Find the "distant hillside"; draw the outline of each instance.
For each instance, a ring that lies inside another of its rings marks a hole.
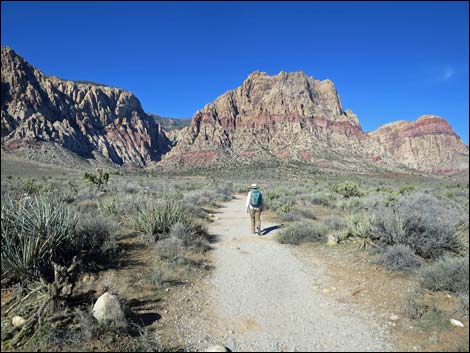
[[[176,118],[162,117],[156,114],[146,113],[149,115],[154,118],[159,125],[166,131],[179,130],[190,125],[191,122],[191,118]]]

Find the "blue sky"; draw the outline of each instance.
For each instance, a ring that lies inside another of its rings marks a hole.
[[[469,6],[467,2],[198,2],[1,2],[1,43],[11,47],[33,65],[47,74],[75,80],[89,80],[128,89],[137,95],[146,111],[172,117],[188,117],[226,91],[238,87],[254,69],[276,74],[280,71],[303,71],[317,79],[332,79],[341,97],[344,109],[350,108],[357,114],[364,130],[369,131],[394,120],[414,120],[424,113],[444,116],[468,145],[469,113]]]

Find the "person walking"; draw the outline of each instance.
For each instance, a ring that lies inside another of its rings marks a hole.
[[[264,206],[263,197],[262,193],[260,192],[257,184],[252,184],[248,193],[246,203],[246,207],[247,213],[249,213],[251,218],[252,234],[256,234],[261,235],[261,214],[263,210]]]

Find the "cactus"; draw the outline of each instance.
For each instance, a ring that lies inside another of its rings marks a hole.
[[[105,191],[104,187],[106,186],[109,180],[109,173],[105,172],[104,172],[102,168],[98,168],[97,170],[98,174],[97,175],[89,173],[85,173],[84,178],[91,184],[96,186],[97,190],[101,191]]]

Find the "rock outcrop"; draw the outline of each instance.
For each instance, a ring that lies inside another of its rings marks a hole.
[[[363,154],[362,140],[368,137],[362,131],[357,118],[350,110],[344,111],[333,83],[329,80],[319,81],[307,76],[302,72],[287,73],[282,72],[275,76],[260,72],[254,72],[245,80],[241,86],[224,94],[195,114],[190,127],[183,129],[177,138],[177,145],[165,158],[164,163],[170,163],[176,160],[180,163],[189,163],[198,164],[228,157],[241,159],[248,158],[264,158],[268,155],[273,158],[302,160],[314,163],[333,154],[338,154],[351,157]]]
[[[189,126],[179,130],[186,122],[162,119],[145,113],[136,97],[128,91],[94,83],[68,81],[44,75],[7,47],[2,47],[1,112],[2,150],[15,151],[26,143],[35,147],[38,153],[27,153],[23,155],[36,156],[42,151],[43,142],[50,142],[54,149],[53,155],[63,155],[61,148],[87,158],[111,161],[116,164],[144,167],[155,162],[164,167],[198,167],[215,163],[265,161],[296,161],[308,163],[323,168],[365,170],[415,171],[450,174],[468,171],[469,149],[443,118],[426,114],[413,122],[399,121],[385,125],[375,131],[367,133],[362,130],[357,116],[350,110],[344,110],[336,88],[330,80],[316,80],[301,71],[290,73],[282,72],[273,76],[257,71],[248,76],[241,86],[224,94],[194,114]],[[166,135],[159,121],[177,128]]]
[[[432,116],[425,116],[412,123],[401,121],[386,125],[371,133],[364,133],[357,117],[351,110],[344,110],[334,84],[330,80],[318,81],[301,72],[283,73],[273,76],[260,72],[253,72],[241,86],[222,95],[194,115],[190,126],[182,130],[176,137],[176,146],[163,159],[162,164],[191,165],[196,166],[233,159],[240,161],[258,159],[265,160],[271,158],[302,161],[323,167],[350,169],[390,168],[409,169],[434,173],[453,173],[468,169],[468,148],[444,119]]]
[[[1,72],[1,126],[2,146],[10,150],[29,142],[45,141],[58,143],[67,149],[86,158],[92,158],[98,154],[119,165],[132,165],[142,167],[154,161],[159,161],[162,155],[170,149],[170,142],[156,122],[144,112],[137,98],[130,92],[117,88],[91,83],[69,81],[45,75],[29,64],[11,49],[2,45],[1,52],[2,67]]]
[[[468,170],[469,164],[469,151],[468,147],[455,133],[452,128],[445,119],[432,115],[424,115],[412,122],[403,121],[399,121],[387,124],[368,134],[376,143],[374,148],[378,147],[383,150],[382,154],[388,155],[392,160],[409,168],[435,174],[452,174],[456,172]]]

